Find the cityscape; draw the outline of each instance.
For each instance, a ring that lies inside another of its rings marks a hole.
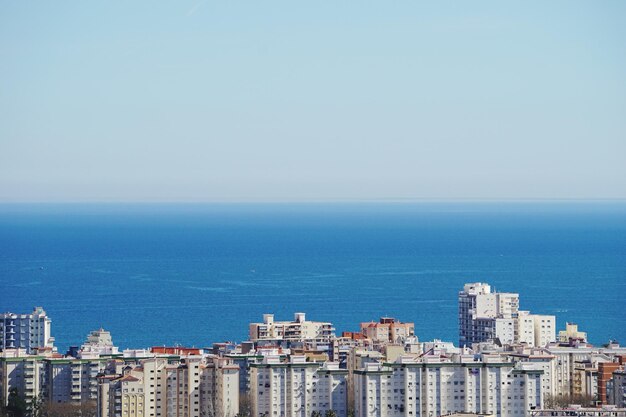
[[[0,417],[626,417],[626,0],[317,1],[122,0],[0,1]]]
[[[304,312],[296,312],[292,320],[278,321],[272,313],[265,314],[260,322],[249,324],[248,338],[240,342],[217,342],[207,347],[159,346],[156,334],[153,347],[117,348],[110,333],[102,328],[92,331],[81,346],[71,346],[65,354],[57,351],[50,318],[41,306],[26,314],[11,312],[0,314],[0,400],[7,410],[33,416],[93,415],[100,417],[297,417],[379,417],[463,415],[490,416],[622,416],[626,411],[626,348],[611,340],[599,347],[588,343],[587,334],[572,322],[557,330],[555,316],[520,310],[520,294],[494,291],[488,283],[467,283],[458,293],[458,341],[420,340],[416,325],[389,316],[356,325],[354,329],[338,332],[332,323],[309,320]]]

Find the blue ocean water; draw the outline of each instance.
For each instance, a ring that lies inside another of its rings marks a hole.
[[[358,329],[360,321],[376,320],[382,315],[415,322],[417,335],[423,340],[438,338],[457,342],[457,295],[464,282],[483,281],[502,291],[520,292],[522,309],[556,315],[559,328],[568,320],[579,324],[595,344],[615,339],[626,344],[626,202],[586,202],[412,203],[144,205],[0,205],[0,311],[29,312],[34,305],[43,305],[53,320],[53,333],[61,350],[83,342],[88,332],[101,326],[111,331],[115,343],[123,348],[170,344],[205,346],[217,341],[246,339],[248,323],[261,320],[263,313],[273,312],[277,319],[291,319],[295,311],[305,311],[309,319],[334,322],[338,331]]]

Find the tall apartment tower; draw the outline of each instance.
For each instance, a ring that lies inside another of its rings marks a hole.
[[[490,285],[485,283],[470,283],[465,285],[463,290],[459,294],[459,346],[470,346],[474,343],[478,343],[498,338],[502,343],[513,343],[515,339],[518,312],[519,308],[519,294],[509,293],[492,293]]]
[[[519,294],[492,292],[490,285],[483,283],[467,283],[459,294],[459,346],[470,346],[475,343],[497,340],[503,344],[523,343],[532,347],[543,347],[556,339],[556,325],[554,316],[529,314],[531,312],[519,310]]]
[[[25,349],[30,355],[35,348],[53,348],[54,339],[51,335],[51,320],[42,307],[35,307],[32,313],[26,314],[4,313],[0,314],[0,350],[13,349]]]

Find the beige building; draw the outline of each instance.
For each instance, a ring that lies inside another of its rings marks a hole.
[[[46,396],[46,377],[44,364],[41,357],[32,355],[27,355],[25,350],[15,349],[8,349],[0,353],[0,405],[4,406],[7,404],[9,391],[12,388],[17,388],[19,395],[26,400],[27,405],[32,405],[36,398]]]
[[[514,337],[514,343],[523,343],[530,347],[544,347],[556,340],[556,329],[555,316],[549,315],[539,315],[531,314],[527,311],[519,311],[517,318],[516,329],[516,333]]]
[[[45,358],[43,362],[46,374],[46,398],[55,403],[78,402],[96,401],[98,393],[98,376],[106,367],[108,358],[79,359],[71,358]]]
[[[158,357],[142,360],[139,365],[125,366],[122,374],[115,378],[105,376],[100,378],[100,392],[98,404],[99,417],[234,417],[239,411],[239,368],[228,359],[199,355],[183,357],[179,360],[163,357]]]
[[[335,335],[335,329],[331,323],[327,322],[321,322],[307,321],[304,313],[295,313],[294,321],[274,321],[274,314],[264,314],[262,323],[251,323],[249,326],[249,337],[251,341],[270,340],[301,341],[331,341]]]
[[[578,325],[573,323],[566,323],[566,329],[559,331],[558,338],[559,342],[564,343],[569,343],[572,341],[579,341],[583,343],[587,342],[587,332],[582,332],[578,330]]]

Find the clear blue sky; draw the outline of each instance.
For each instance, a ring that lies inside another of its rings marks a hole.
[[[626,198],[626,1],[424,2],[166,1],[5,1],[0,1],[0,201],[240,201],[427,198]]]

